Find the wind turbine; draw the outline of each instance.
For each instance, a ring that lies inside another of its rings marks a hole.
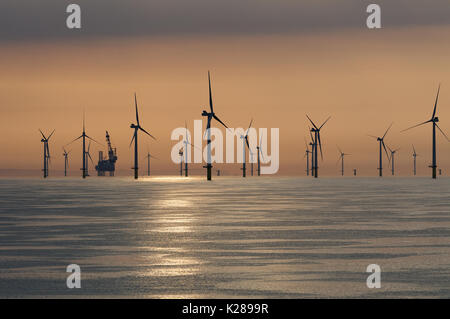
[[[203,167],[208,169],[207,170],[207,180],[210,181],[211,179],[212,166],[211,161],[212,161],[211,148],[211,130],[210,132],[212,118],[216,120],[220,123],[226,128],[228,129],[228,128],[215,114],[213,108],[213,104],[211,88],[210,72],[208,71],[209,93],[209,100],[210,110],[209,114],[206,110],[203,110],[202,115],[203,116],[207,117],[207,126],[206,130],[207,136],[207,165]]]
[[[43,166],[44,164],[43,172],[43,176],[45,179],[48,175],[48,171],[50,155],[48,143],[55,130],[52,131],[48,138],[44,135],[42,131],[39,129],[40,134],[41,132],[42,137],[41,142],[43,143],[44,151],[43,155],[44,153]]]
[[[245,179],[246,175],[246,144],[250,154],[251,152],[248,140],[248,133],[253,121],[253,119],[251,119],[249,126],[245,134],[246,135],[241,135],[241,139],[243,140],[243,167],[242,165],[243,176]]]
[[[314,177],[317,178],[318,176],[318,155],[317,146],[319,145],[322,161],[323,159],[322,146],[321,144],[320,131],[323,127],[328,121],[331,117],[331,116],[319,127],[316,126],[314,122],[310,119],[308,115],[306,115],[310,122],[312,123],[313,127],[310,131],[314,133],[314,156],[315,160],[314,165]]]
[[[184,158],[185,168],[185,177],[188,177],[188,158],[189,152],[188,145],[192,146],[200,150],[202,150],[190,143],[189,138],[188,130],[187,128],[187,124],[185,121],[185,129],[186,131],[184,143],[184,149],[179,151],[181,156],[184,151],[185,160]],[[181,167],[180,172],[182,172],[182,168]],[[180,165],[182,165],[181,163]]]
[[[433,113],[431,119],[422,123],[413,126],[402,131],[400,132],[403,132],[416,127],[429,123],[433,123],[432,132],[432,165],[430,166],[432,169],[432,178],[436,180],[437,171],[437,167],[436,146],[436,129],[437,127],[444,136],[449,142],[449,138],[447,136],[441,129],[438,125],[439,119],[436,115],[436,113],[438,101],[440,89],[440,85],[439,85],[435,102]]]
[[[90,151],[91,141],[89,141],[87,153],[86,151],[86,175],[89,176],[90,176],[89,174],[88,161],[89,163],[88,159],[88,157],[93,165],[94,165],[94,163],[90,154]]]
[[[349,154],[342,152],[340,148],[338,146],[339,154],[340,152],[340,157],[338,161],[341,160],[341,175],[344,176],[344,157],[352,154]]]
[[[159,159],[153,156],[148,152],[147,151],[147,155],[143,158],[147,158],[147,175],[150,176],[150,158]]]
[[[416,152],[414,145],[412,145],[413,151],[414,167],[414,171],[413,169],[414,175],[415,177],[416,175],[416,158],[418,155]]]
[[[391,124],[388,128],[383,136],[384,137],[378,137],[371,135],[367,135],[374,138],[379,142],[379,176],[382,177],[382,169],[383,171],[382,162],[382,149],[384,148],[386,155],[390,163],[390,158],[387,151],[386,146],[384,142],[384,139],[391,127],[392,127],[393,123],[391,123]]]
[[[85,116],[83,112],[83,128],[82,135],[72,141],[66,145],[66,146],[72,143],[81,138],[82,138],[83,143],[82,144],[82,164],[83,166],[81,170],[82,170],[82,178],[86,178],[87,174],[87,166],[86,159],[87,161],[86,152],[86,147],[85,149],[86,143],[86,138],[97,143],[97,144],[101,145],[103,145],[87,135],[85,129]]]
[[[388,148],[391,154],[391,162],[392,174],[394,177],[395,173],[395,155],[396,153],[400,148],[393,150],[388,146]]]
[[[304,139],[306,148],[305,153],[303,158],[307,157],[306,158],[306,171],[308,177],[309,175],[309,155],[311,152],[309,149],[308,143],[307,142],[305,137]]]
[[[157,139],[154,137],[143,128],[140,125],[138,111],[137,100],[136,93],[134,94],[135,100],[136,121],[137,124],[133,124],[133,122],[130,126],[130,128],[134,129],[134,133],[132,139],[130,143],[130,148],[134,140],[135,144],[134,157],[134,167],[131,169],[134,169],[134,178],[138,180],[138,131],[140,130],[142,131],[155,140]]]
[[[63,149],[64,153],[63,154],[65,163],[64,161],[64,176],[67,176],[67,169],[69,166],[68,156],[71,151],[67,152],[64,147]]]

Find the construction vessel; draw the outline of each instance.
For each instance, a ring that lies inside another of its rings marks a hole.
[[[116,149],[111,146],[110,136],[107,130],[106,133],[106,138],[108,149],[108,157],[107,159],[103,159],[103,151],[99,151],[99,159],[98,164],[95,168],[98,174],[98,176],[105,176],[105,172],[109,172],[109,176],[114,176],[115,168],[115,164],[117,160],[117,156]]]

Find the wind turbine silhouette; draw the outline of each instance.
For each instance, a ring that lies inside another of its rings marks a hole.
[[[303,158],[307,157],[306,158],[306,171],[308,177],[309,175],[309,155],[311,152],[309,149],[308,142],[307,144],[306,138],[304,138],[306,149],[305,154]]]
[[[147,155],[143,158],[147,158],[147,175],[150,176],[150,158],[158,159],[159,158],[155,157],[148,152],[150,151],[147,151]]]
[[[64,176],[67,176],[67,169],[69,166],[68,156],[71,151],[71,149],[68,153],[63,146],[63,148],[64,154],[63,152],[64,160]]]
[[[395,174],[395,156],[396,152],[401,148],[398,148],[394,150],[393,150],[388,146],[387,146],[391,154],[391,163],[392,173],[393,177]]]
[[[414,171],[413,169],[414,175],[415,177],[416,175],[416,158],[418,155],[416,152],[414,145],[412,145],[413,151],[414,167]]]
[[[89,163],[88,159],[88,157],[93,165],[94,165],[94,163],[90,154],[90,151],[91,141],[89,141],[87,153],[86,151],[86,175],[89,176],[90,176],[89,174],[88,161]]]
[[[102,145],[102,144],[98,142],[94,139],[90,137],[86,134],[85,125],[85,115],[83,111],[83,128],[82,135],[72,141],[65,146],[67,146],[81,138],[82,138],[83,143],[82,144],[82,164],[83,166],[81,170],[82,170],[82,178],[86,178],[87,174],[87,166],[86,159],[87,161],[86,152],[86,138],[97,143],[97,144]]]
[[[432,169],[432,178],[436,180],[437,171],[437,167],[436,146],[436,128],[438,128],[445,138],[449,141],[449,139],[447,136],[441,129],[438,125],[439,119],[436,115],[438,101],[439,97],[440,89],[440,85],[439,85],[436,97],[433,113],[431,119],[422,123],[413,126],[401,131],[402,132],[406,131],[419,126],[429,123],[433,123],[432,132],[432,165],[430,166]]]
[[[190,143],[189,138],[189,134],[186,121],[185,122],[185,138],[183,144],[184,142],[184,149],[179,151],[181,152],[179,153],[182,157],[183,152],[184,153],[185,173],[185,177],[188,177],[188,159],[190,152],[190,148],[188,148],[188,145],[192,146],[200,150],[202,150]],[[180,172],[182,172],[182,168],[181,167]]]
[[[243,167],[242,165],[243,176],[245,179],[246,175],[246,144],[250,154],[251,152],[248,140],[248,133],[253,121],[253,119],[251,119],[249,126],[245,134],[246,135],[241,135],[241,139],[243,139]]]
[[[379,176],[382,177],[382,172],[383,168],[382,163],[382,149],[384,148],[386,155],[390,163],[390,158],[387,151],[386,146],[384,142],[384,139],[386,136],[391,127],[392,127],[393,123],[391,123],[391,124],[388,128],[383,136],[384,137],[378,137],[371,135],[367,135],[374,138],[379,142],[379,169],[378,167],[379,172]]]
[[[55,131],[54,129],[48,138],[44,135],[42,131],[39,129],[40,134],[41,132],[42,137],[41,142],[43,143],[44,151],[43,156],[44,154],[43,165],[43,176],[45,179],[48,175],[48,171],[50,158],[50,153],[48,144],[49,140]]]
[[[142,131],[155,140],[157,139],[154,137],[143,128],[140,125],[138,111],[137,101],[136,92],[134,95],[135,101],[136,121],[137,124],[133,124],[133,122],[130,126],[130,128],[134,129],[134,131],[132,139],[130,143],[130,148],[133,143],[133,139],[135,143],[134,156],[134,167],[131,169],[134,169],[134,178],[138,180],[138,131],[140,130]]]
[[[207,117],[207,126],[206,130],[207,138],[207,165],[203,167],[207,169],[207,180],[210,181],[211,179],[212,165],[211,160],[212,162],[211,147],[211,130],[210,132],[212,118],[216,120],[220,123],[226,128],[228,129],[228,128],[215,114],[213,108],[213,103],[211,87],[210,72],[208,71],[209,93],[209,100],[210,110],[209,114],[206,110],[203,110],[202,115],[203,116]]]
[[[318,176],[318,155],[317,146],[319,145],[322,161],[323,159],[322,147],[320,135],[320,131],[323,127],[329,120],[331,116],[319,127],[317,127],[313,121],[312,121],[308,115],[306,115],[309,120],[313,126],[312,130],[310,131],[314,133],[314,159],[315,159],[313,172],[314,170],[314,177],[317,178]]]
[[[338,146],[338,149],[340,154],[338,162],[340,159],[341,163],[341,175],[344,176],[344,157],[352,154],[349,154],[342,152],[340,148]]]
[[[262,138],[262,133],[260,137],[259,143],[256,148],[257,148],[257,173],[259,177],[261,175],[260,158],[260,157],[264,157],[263,153],[262,152],[261,146]],[[263,159],[264,161],[264,158]]]

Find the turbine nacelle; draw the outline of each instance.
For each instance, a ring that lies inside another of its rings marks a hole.
[[[135,129],[140,127],[134,124],[132,124],[131,123],[130,128],[135,128]]]
[[[212,116],[215,114],[213,113],[209,113],[206,111],[204,109],[201,115],[204,116]]]

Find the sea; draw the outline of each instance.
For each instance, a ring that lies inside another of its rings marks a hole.
[[[134,180],[128,177],[50,178],[0,178],[0,298],[360,298],[450,298],[450,178],[433,179],[422,177],[374,178],[356,177],[329,178],[285,177],[215,177],[209,182],[203,177],[181,177],[155,176]],[[68,278],[74,278],[69,265],[79,265],[80,288],[70,287]],[[379,288],[373,286],[375,279],[379,284]]]

